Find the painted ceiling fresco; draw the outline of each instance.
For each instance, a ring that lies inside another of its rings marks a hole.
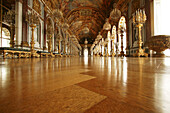
[[[101,30],[106,18],[108,17],[112,8],[114,1],[115,0],[58,0],[59,5],[59,9],[63,12],[64,17],[67,18],[68,22],[70,26],[71,31],[75,34],[78,40],[83,42],[84,38],[92,39],[88,41],[91,42],[92,42],[97,35],[100,30]],[[89,29],[90,30],[89,33],[83,33],[83,29],[85,28],[86,25]],[[81,39],[82,37],[83,39]]]
[[[98,8],[100,9],[101,7],[103,10],[103,6],[107,7],[111,5],[112,1],[115,1],[113,0],[59,0],[60,6],[63,11],[64,9],[66,13],[67,12],[73,9],[80,7],[88,7],[86,6]]]

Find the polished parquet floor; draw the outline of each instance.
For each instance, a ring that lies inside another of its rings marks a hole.
[[[0,113],[69,113],[170,113],[170,58],[113,58],[91,57],[70,57],[64,58],[44,58],[22,59],[0,59]]]

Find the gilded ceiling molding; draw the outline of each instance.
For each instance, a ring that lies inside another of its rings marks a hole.
[[[65,17],[65,18],[69,18],[70,15],[72,15],[72,13],[78,11],[78,12],[83,9],[88,9],[92,10],[93,13],[94,11],[99,13],[97,14],[100,14],[101,19],[104,20],[105,18],[105,17],[104,13],[100,11],[96,8],[92,7],[80,7],[75,9],[74,9],[69,12]]]
[[[33,0],[33,9],[40,14],[41,14],[41,8],[39,0]]]
[[[45,6],[44,9],[47,13],[52,13],[51,2],[48,0],[41,0],[41,1],[44,5]]]

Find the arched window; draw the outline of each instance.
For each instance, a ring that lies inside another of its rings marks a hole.
[[[10,47],[10,43],[9,45],[10,41],[10,33],[8,29],[3,27],[2,28],[2,47]],[[0,37],[1,35],[1,27],[0,29]]]
[[[157,35],[170,35],[169,29],[170,23],[170,14],[166,12],[170,10],[169,3],[170,5],[170,0],[154,0],[154,36]]]
[[[84,57],[88,57],[88,49],[86,47],[84,50]]]
[[[112,28],[112,37],[114,40],[113,44],[114,42],[114,46],[111,48],[114,48],[114,52],[116,52],[116,48],[117,40],[116,28],[115,24]]]
[[[118,29],[119,33],[118,35],[119,37],[118,36],[119,40],[119,47],[118,48],[120,53],[121,49],[121,35],[120,31],[122,27],[124,28],[123,39],[123,50],[125,55],[126,53],[126,44],[127,46],[126,42],[127,44],[126,40],[127,42],[126,37],[126,23],[125,18],[126,17],[122,16],[119,21]]]
[[[107,46],[108,51],[107,51],[110,56],[111,54],[111,34],[109,30],[107,34],[108,44],[108,48]]]
[[[169,29],[170,23],[169,19],[170,21],[170,14],[168,13],[166,13],[170,10],[169,3],[170,5],[170,0],[153,0],[153,6],[152,10],[153,9],[152,11],[153,15],[152,13],[153,17],[151,18],[154,18],[154,23],[152,23],[153,25],[154,31],[152,31],[152,35],[156,36],[157,35],[170,35],[170,31]],[[166,55],[164,56],[170,56],[170,49],[166,49],[165,51],[162,52]]]

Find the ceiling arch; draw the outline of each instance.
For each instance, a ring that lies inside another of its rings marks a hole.
[[[89,37],[93,38],[92,40],[97,37],[98,32],[102,29],[103,25],[105,22],[105,18],[109,17],[110,12],[112,8],[114,1],[115,0],[58,0],[59,8],[63,13],[64,18],[68,20],[67,21],[70,26],[71,27],[69,27],[72,32],[72,34],[76,35],[77,38],[80,42],[81,38],[87,37]],[[83,29],[86,27],[88,27],[89,31],[89,33],[83,33]]]
[[[66,17],[65,18],[67,19],[69,26],[70,24],[70,29],[73,33],[74,34],[76,35],[79,40],[81,39],[79,38],[85,37],[85,35],[87,36],[85,33],[83,36],[82,31],[85,27],[86,26],[88,27],[91,33],[94,37],[95,39],[95,37],[98,33],[100,29],[101,29],[103,24],[105,20],[104,13],[101,12],[97,9],[93,7],[89,7],[90,6],[86,7],[81,7],[74,9],[68,13]]]

